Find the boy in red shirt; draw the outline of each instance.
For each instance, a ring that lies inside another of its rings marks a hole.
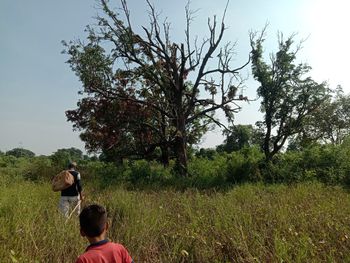
[[[97,204],[85,207],[79,216],[80,224],[80,230],[81,236],[85,237],[89,240],[90,245],[86,248],[85,253],[78,257],[75,263],[134,263],[128,252],[121,244],[110,242],[106,239],[106,233],[109,226],[107,220],[107,214],[105,208]]]

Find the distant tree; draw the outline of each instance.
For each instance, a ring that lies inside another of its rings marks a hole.
[[[121,8],[124,18],[113,11],[106,0],[100,0],[104,16],[98,18],[97,28],[88,27],[88,43],[76,42],[66,43],[66,51],[70,56],[69,63],[82,82],[84,87],[83,93],[89,97],[99,96],[106,100],[122,103],[137,104],[141,112],[151,112],[150,118],[146,118],[142,123],[142,128],[151,130],[154,137],[156,129],[163,138],[164,145],[170,147],[175,156],[179,175],[187,176],[187,147],[190,140],[191,129],[195,128],[199,131],[198,135],[207,129],[208,122],[223,125],[212,116],[218,110],[222,110],[228,119],[232,119],[234,113],[241,108],[235,102],[247,100],[243,95],[239,96],[237,90],[241,87],[242,81],[239,75],[240,70],[250,62],[237,67],[233,67],[234,45],[228,43],[220,47],[226,27],[224,23],[224,16],[219,24],[216,18],[208,21],[209,37],[204,39],[202,43],[191,41],[190,25],[194,14],[187,4],[186,11],[186,26],[184,43],[175,43],[170,40],[170,25],[167,21],[160,25],[158,15],[154,7],[148,0],[150,19],[149,26],[142,27],[143,33],[137,33],[130,21],[130,12],[127,6],[126,0],[121,0]],[[125,135],[132,135],[133,129],[137,126],[128,121],[121,128],[126,130]],[[152,137],[149,147],[160,142]],[[128,111],[129,114],[137,116],[140,112]],[[123,134],[117,130],[116,137]],[[90,52],[92,56],[84,56]],[[139,140],[131,136],[133,140]]]
[[[6,152],[6,155],[10,155],[18,158],[21,157],[30,158],[36,156],[34,155],[36,154],[31,151],[26,149],[20,148],[15,148]]]
[[[215,149],[207,148],[200,148],[200,150],[195,153],[196,158],[197,157],[206,158],[210,160],[214,159],[214,157],[216,153]]]
[[[320,108],[310,117],[310,122],[306,130],[313,138],[320,140],[324,143],[328,143],[335,144],[339,145],[343,143],[344,139],[350,134],[350,95],[345,95],[342,88],[339,85],[337,89],[336,89],[334,98],[326,100],[322,103]]]
[[[222,145],[217,146],[217,151],[220,152],[224,151],[229,153],[235,151],[241,150],[242,148],[247,147],[254,145],[262,146],[262,142],[263,134],[256,128],[251,125],[235,125],[224,131],[224,135],[226,135],[226,139]]]
[[[341,86],[338,86],[336,90],[333,91],[334,95],[323,101],[319,108],[312,113],[306,120],[303,130],[300,134],[296,135],[290,143],[292,148],[301,149],[313,143],[328,143],[336,145],[339,145],[343,143],[344,139],[350,135],[350,95],[345,95]]]
[[[89,157],[88,156],[88,160],[93,161],[98,161],[99,159],[99,157],[95,155]],[[86,159],[87,159],[87,158],[83,158]]]
[[[83,159],[83,152],[79,149],[72,147],[71,148],[59,149],[50,156],[50,157],[54,164],[64,167],[68,165],[69,163],[70,162],[75,161],[79,161]]]
[[[256,123],[264,132],[263,150],[267,161],[271,160],[275,154],[281,150],[288,138],[298,133],[302,132],[306,119],[321,107],[322,102],[329,98],[329,91],[325,83],[320,84],[316,82],[310,77],[304,77],[312,69],[307,65],[302,63],[296,64],[296,56],[300,48],[300,44],[292,51],[293,39],[293,35],[285,40],[282,34],[279,34],[279,51],[275,54],[270,55],[270,64],[266,63],[263,58],[263,53],[264,31],[257,39],[255,34],[251,34],[252,58],[252,70],[254,78],[261,84],[257,91],[261,99],[261,106],[260,110],[265,114],[262,122]]]
[[[290,137],[290,138],[288,141],[287,151],[301,151],[313,145],[317,144],[317,140],[314,139],[308,136],[306,136],[304,132],[302,132],[298,134]]]

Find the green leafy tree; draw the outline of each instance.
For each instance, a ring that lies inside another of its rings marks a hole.
[[[300,44],[292,51],[293,41],[293,35],[285,40],[282,34],[279,34],[279,49],[277,53],[270,55],[270,64],[265,62],[263,56],[263,40],[264,31],[257,39],[256,34],[251,34],[252,58],[252,71],[254,77],[260,84],[257,92],[261,99],[261,106],[260,110],[264,113],[264,121],[256,123],[260,128],[264,130],[263,150],[267,161],[271,160],[275,154],[281,150],[288,138],[298,133],[302,132],[306,119],[312,114],[319,109],[323,101],[329,97],[329,91],[325,83],[317,83],[310,77],[304,75],[308,74],[311,68],[305,64],[296,62],[296,56],[300,48]]]
[[[337,144],[338,145],[342,144],[344,140],[350,133],[350,95],[345,95],[342,88],[339,86],[335,91],[335,95],[333,98],[326,100],[322,103],[320,108],[310,117],[310,121],[308,126],[306,127],[305,132],[311,135],[310,137],[322,142],[325,143]]]
[[[74,122],[74,127],[83,131],[80,135],[81,139],[86,143],[86,148],[91,152],[103,151],[103,159],[106,161],[111,161],[119,163],[124,158],[145,158],[154,151],[154,149],[161,143],[167,145],[167,139],[161,126],[156,123],[157,117],[151,118],[152,112],[146,107],[127,100],[106,99],[99,94],[95,94],[95,96],[84,98],[79,102],[79,108],[72,110],[66,112],[68,120]]]
[[[224,135],[226,135],[226,139],[222,145],[217,146],[217,151],[220,152],[224,151],[229,153],[240,150],[245,147],[249,147],[255,145],[261,146],[262,142],[263,134],[256,128],[251,125],[235,125],[224,131]]]
[[[6,152],[6,155],[10,155],[18,158],[20,157],[31,158],[35,156],[35,155],[36,154],[31,151],[26,149],[20,148],[15,148]]]
[[[71,148],[59,149],[50,156],[50,157],[54,164],[58,165],[56,166],[66,167],[70,162],[75,161],[79,161],[83,159],[83,152],[79,149],[72,147]]]
[[[209,148],[200,148],[195,154],[196,157],[205,158],[210,159],[208,160],[213,160],[216,153],[217,152],[213,149]]]
[[[293,150],[301,150],[313,144],[326,144],[341,145],[350,134],[350,95],[344,94],[342,87],[338,86],[333,92],[334,95],[323,101],[319,108],[315,111],[307,118],[302,132],[293,137],[293,138],[289,143],[288,149]]]
[[[248,99],[242,95],[238,96],[236,91],[241,87],[242,81],[239,76],[239,72],[247,63],[238,67],[233,67],[232,63],[234,52],[234,46],[229,43],[221,45],[225,30],[224,15],[220,24],[216,18],[208,21],[209,36],[201,43],[191,41],[190,23],[193,19],[193,12],[186,6],[186,20],[185,39],[183,43],[174,43],[170,37],[170,24],[166,22],[160,24],[157,13],[153,5],[148,1],[150,22],[148,27],[142,27],[143,33],[139,34],[130,21],[130,13],[125,0],[121,0],[121,9],[124,17],[114,12],[106,0],[100,0],[101,6],[104,14],[98,17],[97,27],[88,27],[88,43],[84,45],[81,41],[66,43],[66,51],[70,56],[69,63],[84,85],[84,93],[89,97],[98,95],[108,100],[123,101],[139,105],[152,113],[145,121],[150,129],[159,131],[162,136],[166,134],[166,141],[175,157],[179,174],[183,176],[187,176],[187,147],[192,135],[196,133],[190,130],[195,128],[199,137],[206,130],[208,123],[222,124],[214,118],[214,113],[218,110],[222,110],[228,119],[232,119],[234,113],[241,108],[235,102]],[[91,51],[93,53],[81,61],[81,55]],[[129,132],[129,121],[126,126],[120,126]],[[152,142],[159,143],[157,139],[151,138]],[[128,112],[137,116],[136,112]]]

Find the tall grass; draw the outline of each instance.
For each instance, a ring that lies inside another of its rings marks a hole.
[[[109,239],[126,245],[135,262],[282,262],[350,262],[350,196],[347,190],[339,187],[325,186],[319,183],[304,183],[290,186],[278,185],[247,184],[235,187],[227,191],[201,191],[190,189],[184,191],[166,190],[129,191],[119,187],[106,187],[100,189],[91,184],[86,187],[86,203],[100,203],[108,208],[110,224]],[[26,181],[17,181],[3,186],[0,192],[0,262],[73,262],[79,254],[83,252],[87,242],[79,234],[77,218],[73,218],[65,225],[65,219],[57,212],[58,194],[51,192],[48,183],[33,183]]]

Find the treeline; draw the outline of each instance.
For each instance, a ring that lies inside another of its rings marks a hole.
[[[328,97],[318,105],[317,109],[309,113],[298,127],[299,133],[290,134],[283,147],[269,159],[264,147],[267,136],[266,129],[261,125],[233,125],[224,131],[225,137],[223,144],[219,145],[214,149],[198,149],[192,146],[187,147],[186,155],[188,159],[187,177],[179,177],[177,172],[175,156],[170,152],[168,161],[165,166],[162,152],[157,146],[148,156],[142,156],[135,154],[116,160],[104,152],[97,156],[84,155],[82,151],[76,148],[60,149],[49,156],[37,156],[29,149],[17,148],[4,152],[0,152],[0,173],[35,181],[49,181],[56,173],[65,168],[70,161],[77,161],[85,178],[102,186],[122,183],[135,187],[147,185],[162,185],[182,188],[187,187],[207,188],[216,187],[228,187],[233,184],[248,182],[283,183],[293,183],[311,180],[315,180],[330,184],[338,184],[347,185],[350,181],[350,96],[344,93],[340,86],[336,90],[330,92]],[[277,131],[274,136],[270,136],[270,140],[276,140]]]
[[[101,187],[121,185],[134,189],[140,187],[167,187],[179,189],[191,188],[204,189],[214,188],[219,189],[226,189],[234,185],[249,182],[258,183],[284,183],[288,184],[309,181],[318,181],[328,184],[348,185],[350,181],[350,139],[346,139],[340,144],[316,144],[310,145],[302,150],[290,150],[276,155],[272,162],[267,163],[264,154],[258,146],[244,146],[240,149],[229,153],[221,150],[209,149],[203,149],[189,153],[188,177],[178,177],[174,171],[175,161],[171,160],[168,167],[164,167],[160,162],[143,160],[126,160],[121,164],[101,161],[94,157],[92,159],[82,156],[78,161],[79,168],[86,183]],[[13,179],[24,179],[37,182],[49,182],[54,175],[64,168],[67,162],[71,159],[77,160],[77,156],[58,155],[30,157],[18,157],[2,154],[0,158],[0,175]]]

